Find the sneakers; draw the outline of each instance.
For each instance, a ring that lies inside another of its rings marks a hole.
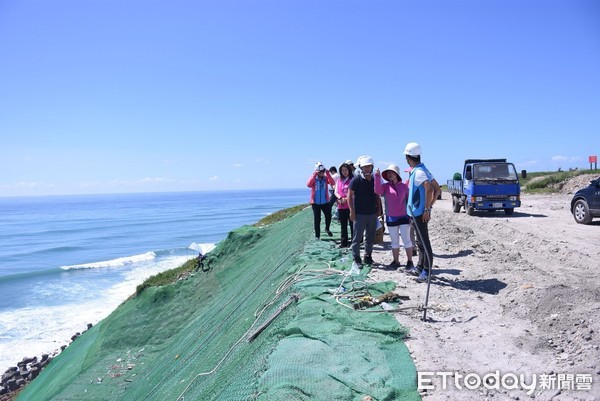
[[[327,229],[328,230],[325,230],[329,237],[330,235],[330,237],[333,236],[332,232],[331,231]]]
[[[403,269],[400,264],[398,267],[398,271],[401,272],[405,272],[407,273],[413,269],[414,269],[414,265],[412,261],[407,261],[406,265]]]
[[[374,263],[373,259],[372,259],[371,255],[365,255],[363,261],[364,259],[364,264],[371,265],[375,264]]]
[[[395,270],[401,266],[399,262],[393,261],[392,262],[388,264],[385,268],[385,270]]]
[[[353,261],[357,264],[360,269],[362,269],[363,265],[360,257],[359,256],[355,256],[353,259]]]
[[[405,269],[405,272],[410,275],[416,276],[420,276],[420,275],[423,270],[423,268],[419,266],[415,266],[417,267],[413,267],[410,269]]]
[[[423,269],[423,270],[419,276],[415,279],[418,283],[424,283],[428,281],[429,272],[425,269]]]

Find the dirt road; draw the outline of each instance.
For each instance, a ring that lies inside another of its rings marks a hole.
[[[428,322],[421,321],[422,314],[397,314],[398,320],[412,329],[408,344],[419,372],[442,372],[434,375],[424,375],[422,379],[430,379],[434,388],[422,392],[425,401],[450,400],[600,400],[600,225],[600,220],[589,226],[576,224],[569,211],[571,195],[522,195],[523,206],[507,217],[503,212],[477,214],[473,216],[452,212],[450,195],[444,192],[443,199],[436,203],[430,228],[434,253],[434,273],[436,277],[431,286],[429,305],[436,308],[428,312]],[[417,284],[410,276],[400,273],[375,270],[370,275],[377,280],[391,279],[399,284],[399,292],[412,296],[405,305],[423,304],[427,284]],[[388,263],[391,259],[387,234],[384,246],[377,246],[373,256],[376,262]],[[527,386],[535,379],[535,390],[517,383],[512,385],[512,374],[523,375]],[[451,373],[443,390],[443,371]],[[460,375],[472,374],[466,384]],[[478,378],[489,380],[476,386]],[[500,379],[499,386],[493,385],[496,378]]]

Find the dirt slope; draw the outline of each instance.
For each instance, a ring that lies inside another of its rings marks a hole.
[[[522,197],[523,206],[510,217],[500,212],[468,216],[462,211],[458,215],[452,212],[450,195],[444,192],[444,199],[436,203],[430,229],[435,257],[435,272],[438,278],[432,283],[429,303],[438,309],[428,312],[429,322],[421,322],[422,314],[397,314],[398,320],[411,328],[411,338],[407,342],[419,371],[477,373],[480,378],[499,369],[501,377],[507,373],[524,374],[528,385],[533,374],[537,375],[537,388],[531,395],[521,388],[489,389],[482,385],[475,389],[456,389],[453,377],[449,377],[446,391],[442,387],[441,376],[432,377],[435,389],[423,392],[423,400],[507,400],[520,399],[587,400],[600,399],[600,270],[600,220],[589,226],[577,225],[569,212],[570,195],[526,195]],[[374,279],[392,279],[412,298],[406,305],[422,304],[425,297],[426,285],[416,283],[406,274],[376,270],[372,274]],[[572,385],[574,390],[562,389],[556,383],[544,389],[540,383],[542,374],[553,375],[567,374],[592,376],[592,390],[577,390],[574,377],[565,376],[564,386]],[[374,254],[374,260],[386,263],[392,260],[388,242]]]

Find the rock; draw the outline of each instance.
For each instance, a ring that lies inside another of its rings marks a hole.
[[[46,361],[49,357],[49,354],[43,354],[41,359],[41,363],[42,362]]]
[[[26,384],[26,380],[23,378],[18,378],[20,379],[16,380],[16,383],[18,387],[19,388],[25,385]]]
[[[8,389],[4,388],[6,387],[0,386],[0,395],[3,395],[8,393]]]
[[[24,357],[21,362],[17,363],[17,366],[24,366],[33,362],[37,361],[37,357]]]
[[[29,381],[33,380],[39,375],[40,371],[41,370],[37,367],[32,367],[27,378]]]
[[[88,323],[87,326],[87,328],[88,330],[92,328],[93,327],[92,323]]]
[[[15,371],[7,370],[6,373],[3,374],[1,380],[2,383],[6,383],[8,380],[12,379],[15,375]]]
[[[13,378],[6,382],[7,387],[9,391],[10,392],[14,391],[18,389],[17,381]]]

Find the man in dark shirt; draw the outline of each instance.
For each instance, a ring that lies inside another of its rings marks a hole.
[[[364,263],[371,265],[374,263],[371,256],[377,227],[377,210],[376,195],[374,189],[374,181],[373,170],[374,166],[373,159],[369,156],[360,156],[357,162],[360,171],[350,182],[348,194],[348,203],[350,211],[350,219],[354,224],[354,234],[352,240],[351,250],[353,255],[354,261],[359,267],[362,267],[362,262],[360,256],[360,244],[364,234],[365,238],[365,248]]]

